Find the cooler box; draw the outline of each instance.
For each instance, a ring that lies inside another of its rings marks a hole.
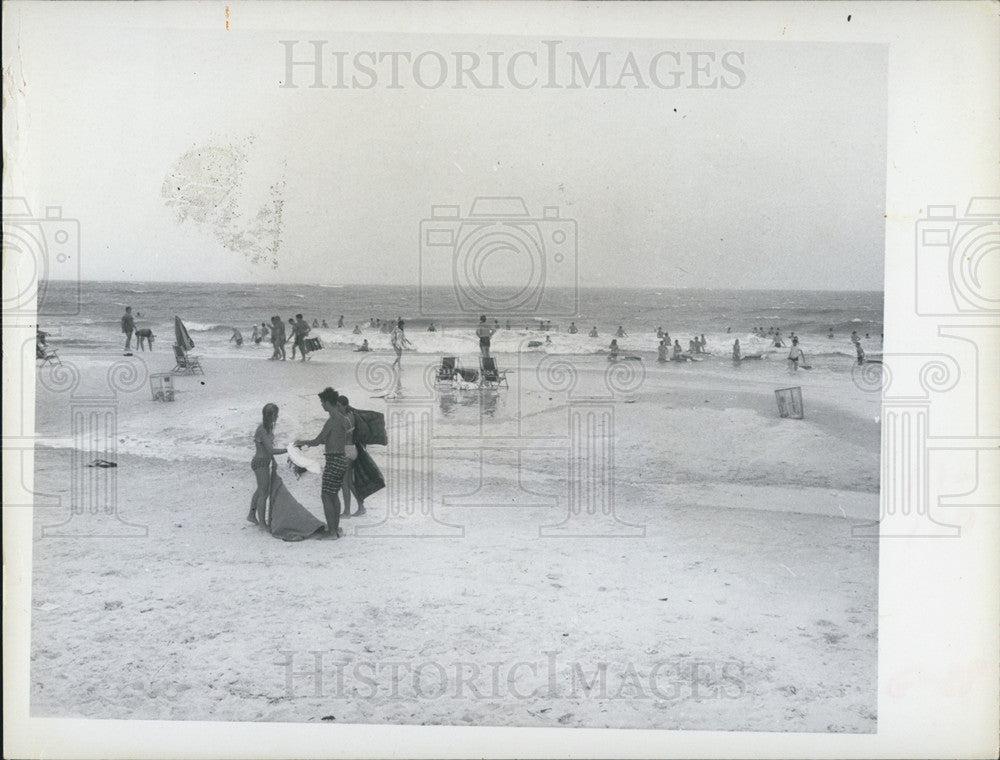
[[[779,389],[775,391],[779,414],[780,418],[804,419],[804,414],[801,387],[793,387],[789,388]]]

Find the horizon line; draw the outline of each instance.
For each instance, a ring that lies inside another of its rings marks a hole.
[[[315,287],[335,289],[354,287],[373,287],[410,288],[419,289],[421,285],[391,284],[368,282],[361,282],[337,284],[321,284],[313,282],[264,282],[212,280],[134,280],[92,279],[71,278],[67,279],[51,278],[39,282],[52,283],[70,283],[145,284],[208,285],[269,286],[275,285]],[[813,292],[850,292],[885,293],[884,285],[881,289],[862,288],[782,287],[747,287],[673,286],[637,285],[578,285],[577,290],[605,290],[624,289],[682,291],[689,290],[771,292],[790,292],[794,291]],[[556,290],[571,290],[573,286],[557,286]],[[446,288],[450,285],[428,285],[433,288]],[[500,288],[517,288],[516,284]]]

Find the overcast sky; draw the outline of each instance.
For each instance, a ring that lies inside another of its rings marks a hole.
[[[14,98],[20,144],[8,188],[28,196],[35,216],[54,205],[81,223],[80,263],[84,279],[109,279],[409,284],[421,277],[421,223],[439,203],[460,206],[458,218],[442,226],[458,229],[478,196],[521,196],[535,220],[548,205],[576,223],[576,234],[560,249],[576,263],[581,285],[747,288],[883,289],[886,115],[886,49],[872,45],[557,38],[557,82],[578,87],[546,88],[548,37],[505,38],[339,34],[333,22],[327,30],[255,32],[178,28],[136,22],[134,14],[33,10],[29,4],[21,15],[19,96]],[[376,87],[335,89],[337,52],[345,52],[346,79],[368,80],[351,62],[358,51],[426,53],[418,85],[411,65],[400,58],[399,88],[389,88],[390,59],[376,66]],[[501,87],[456,89],[455,51],[478,54],[480,82],[491,77],[490,51],[498,53]],[[312,40],[324,40],[324,88],[313,88],[310,68],[293,69],[295,88],[286,88],[286,50],[279,40],[297,40],[295,59],[310,59]],[[604,50],[610,87],[584,86],[569,52],[589,67],[600,60]],[[656,59],[662,85],[676,71],[678,87],[666,89],[650,81],[651,60],[664,50],[678,55]],[[440,248],[424,251],[424,278],[445,277],[426,258],[448,254]],[[519,260],[502,252],[491,263],[493,277]],[[449,67],[444,85],[434,86],[440,59]],[[547,241],[555,223],[543,220],[537,228]],[[633,73],[621,78],[630,52],[636,63]]]

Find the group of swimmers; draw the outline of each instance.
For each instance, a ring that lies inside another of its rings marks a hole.
[[[301,314],[296,314],[294,318],[289,318],[287,331],[281,316],[273,315],[270,320],[270,326],[265,322],[252,328],[252,339],[255,345],[259,345],[266,340],[272,344],[273,351],[268,360],[276,360],[285,361],[287,357],[285,347],[288,343],[292,343],[291,359],[295,360],[297,350],[303,362],[307,360],[309,351],[305,341],[312,328]],[[244,339],[241,331],[234,327],[230,340],[238,347],[243,345]]]
[[[285,346],[292,342],[292,360],[298,350],[303,362],[309,358],[306,337],[312,329],[299,313],[294,319],[290,318],[287,339],[285,326],[280,317],[272,316],[270,328],[264,321],[260,326],[254,326],[252,339],[256,345],[270,338],[274,350],[271,360],[286,360]],[[672,341],[668,331],[659,326],[655,332],[659,339],[658,361],[688,361],[700,354],[707,354],[707,341],[704,334],[693,336],[685,352],[678,339]],[[390,332],[390,342],[396,354],[395,365],[400,365],[402,350],[413,346],[405,336],[403,319],[388,320],[372,317],[369,321],[369,327]],[[498,318],[489,322],[483,314],[475,328],[482,357],[489,357],[492,337],[502,327]],[[771,341],[773,348],[786,347],[780,327],[766,328],[759,326],[752,329],[752,334]],[[790,369],[806,365],[797,334],[793,330],[789,336],[790,344],[789,363]],[[616,340],[629,335],[619,324],[609,347],[610,359],[620,358],[622,352]],[[851,338],[859,365],[865,361],[865,354],[858,331],[852,331]],[[745,358],[761,358],[761,353],[744,357],[737,339],[732,348],[733,361],[740,361]],[[131,325],[127,333],[129,340],[134,326],[130,312],[127,308],[123,323],[123,333]],[[552,328],[551,321],[539,319],[537,328],[548,333]],[[231,341],[241,346],[244,338],[238,329],[234,329]],[[372,351],[366,338],[355,350],[361,352]],[[579,334],[579,328],[572,321],[567,329],[568,334]],[[327,327],[327,322],[314,319],[311,327]],[[589,333],[589,337],[598,337],[598,328],[594,325]],[[431,321],[426,329],[430,332],[436,332],[438,328]],[[528,343],[530,348],[544,345],[539,340]],[[337,327],[344,327],[344,315],[337,320]],[[148,333],[150,349],[152,345],[152,331],[138,331]],[[357,335],[363,334],[357,324],[352,331]],[[833,338],[832,326],[827,337]],[[547,336],[545,343],[551,343],[551,337]],[[506,329],[511,327],[508,319]],[[731,333],[731,327],[725,331]]]
[[[256,346],[265,341],[271,341],[273,352],[270,360],[285,361],[287,357],[285,348],[290,342],[292,346],[291,359],[294,360],[298,350],[302,361],[307,361],[311,351],[307,337],[314,327],[328,327],[327,322],[314,319],[311,326],[301,313],[289,319],[287,328],[281,317],[276,315],[272,317],[270,326],[265,322],[252,328],[252,340]],[[395,364],[400,362],[402,351],[406,348],[412,347],[412,343],[406,338],[404,331],[404,321],[397,317],[390,332],[390,341],[397,355]],[[245,341],[240,328],[234,328],[229,341],[241,347]],[[364,339],[361,345],[354,349],[359,352],[371,352],[368,339]],[[390,323],[372,318],[371,324],[381,329]],[[338,320],[337,327],[343,327],[345,317],[341,315]],[[363,333],[357,324],[352,333],[359,335]]]

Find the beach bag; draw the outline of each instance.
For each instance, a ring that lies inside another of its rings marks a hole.
[[[380,470],[363,445],[358,445],[358,455],[353,467],[353,479],[355,492],[358,498],[363,500],[385,487],[385,480]]]
[[[384,415],[376,410],[354,410],[356,424],[355,426],[354,441],[355,445],[387,445],[388,442]]]

